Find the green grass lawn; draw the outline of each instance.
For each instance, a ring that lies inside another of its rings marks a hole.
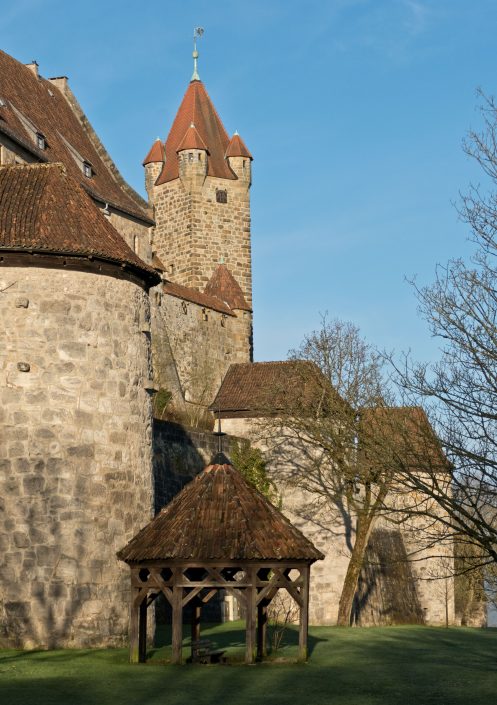
[[[151,650],[149,663],[131,666],[127,662],[127,651],[120,649],[96,650],[72,650],[41,652],[0,651],[0,705],[157,705],[209,705],[231,703],[238,705],[487,705],[497,701],[497,630],[452,629],[413,627],[354,629],[315,627],[310,630],[310,659],[305,665],[292,662],[296,655],[296,632],[289,632],[284,648],[278,652],[276,661],[249,666],[237,662],[243,655],[243,625],[236,623],[202,629],[202,634],[227,650],[231,663],[227,665],[197,666],[164,665],[171,652],[162,645]]]

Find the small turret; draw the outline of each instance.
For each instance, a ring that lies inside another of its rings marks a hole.
[[[143,165],[145,169],[145,184],[150,202],[153,202],[153,187],[162,170],[164,162],[164,146],[158,136],[144,160]]]
[[[248,187],[251,183],[251,162],[253,158],[251,154],[236,130],[227,147],[225,156],[231,169],[236,175],[239,181]]]
[[[201,190],[207,174],[208,149],[192,121],[183,138],[177,148],[179,176],[187,191]]]

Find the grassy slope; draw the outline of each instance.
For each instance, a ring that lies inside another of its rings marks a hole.
[[[125,650],[29,652],[0,651],[0,704],[5,705],[93,705],[155,705],[162,702],[171,705],[207,705],[230,702],[240,705],[387,705],[485,705],[497,701],[497,630],[439,629],[416,627],[400,627],[344,630],[319,626],[311,629],[310,647],[312,652],[308,664],[281,663],[265,664],[249,667],[243,665],[178,667],[161,664],[169,653],[164,647],[153,650],[150,663],[130,667]],[[203,630],[203,634],[229,650],[233,658],[242,655],[244,633],[238,624]],[[290,657],[295,653],[295,634],[290,634],[290,642],[280,654]]]

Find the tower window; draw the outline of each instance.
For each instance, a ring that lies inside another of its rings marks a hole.
[[[193,161],[193,155],[194,157],[193,153],[188,153],[188,161],[191,162]]]
[[[216,189],[216,202],[226,204],[228,201],[227,191],[225,190],[218,189],[217,191]]]

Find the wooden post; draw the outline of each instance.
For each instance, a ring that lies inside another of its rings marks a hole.
[[[250,586],[246,588],[247,597],[246,604],[246,652],[245,661],[248,665],[254,663],[256,644],[256,618],[257,612],[256,599],[257,595],[256,580],[256,570],[252,568],[247,573],[248,581]]]
[[[145,597],[139,607],[138,651],[138,660],[142,663],[146,662],[147,644],[147,597]]]
[[[183,591],[182,587],[175,584],[173,588],[172,615],[172,662],[176,664],[181,664],[182,660],[182,639],[183,635],[182,624],[182,615],[183,611],[182,604],[182,597]]]
[[[200,640],[201,611],[201,604],[195,601],[192,607],[192,611],[191,636],[192,643]]]
[[[299,631],[299,658],[302,662],[307,660],[308,621],[309,605],[310,566],[311,565],[307,564],[302,567],[301,572],[303,579],[303,584],[301,589],[301,593],[302,602],[300,608]]]
[[[134,604],[134,599],[136,596],[136,590],[132,588],[131,591],[130,619],[129,624],[129,659],[130,663],[139,663],[139,607]]]
[[[265,600],[262,600],[257,607],[257,658],[261,660],[267,655],[266,643],[267,625],[267,605]]]

